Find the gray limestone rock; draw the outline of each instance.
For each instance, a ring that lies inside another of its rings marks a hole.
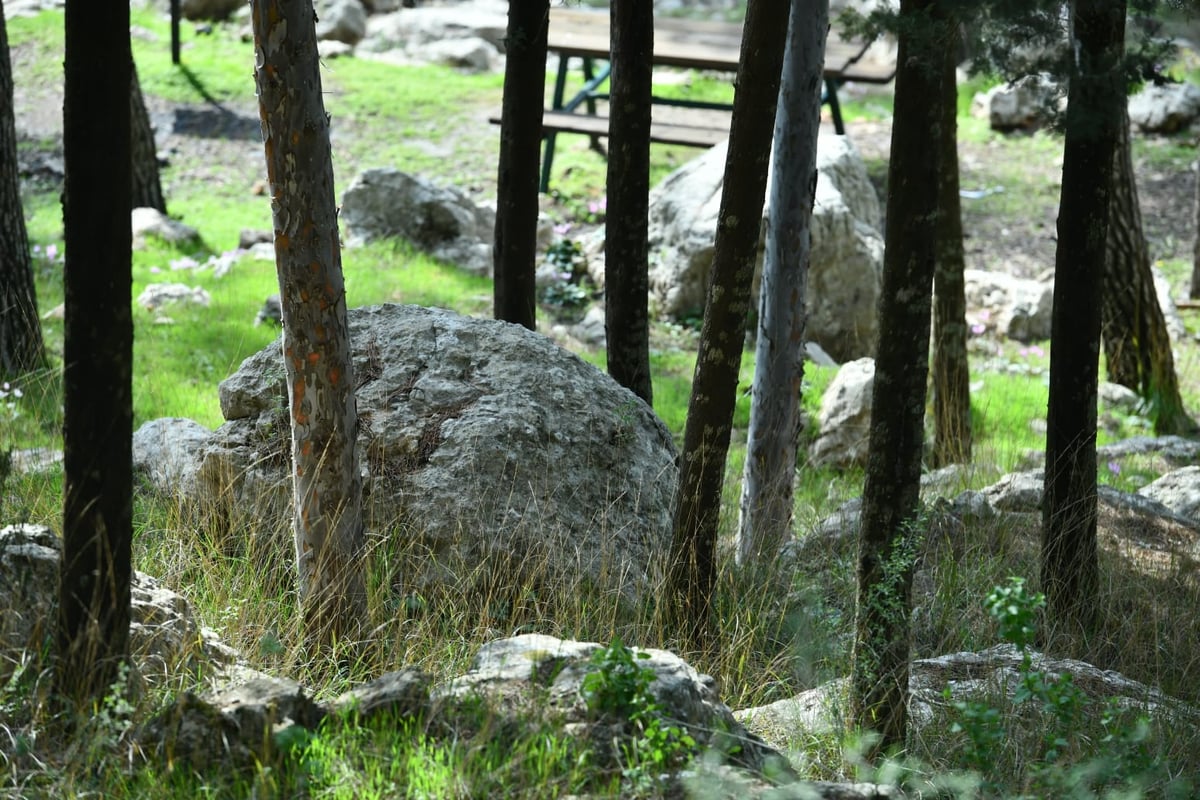
[[[882,266],[883,242],[879,230],[881,215],[879,201],[861,158],[847,137],[829,135],[820,137],[817,156],[818,178],[812,224],[811,264],[809,276],[807,337],[839,362],[872,353],[877,326],[876,310]],[[717,216],[723,184],[726,144],[718,145],[672,173],[651,191],[649,224],[650,260],[649,282],[652,305],[660,315],[678,318],[694,316],[702,311],[712,259]],[[603,284],[603,257],[589,258],[588,271],[598,286]],[[763,253],[760,240],[759,270]],[[769,209],[764,208],[763,228]]]
[[[835,466],[841,468],[865,464],[869,439],[872,395],[874,376],[874,359],[862,358],[842,365],[823,396],[818,419],[818,436],[809,449],[809,457],[814,464]]]
[[[357,176],[343,195],[339,217],[347,246],[357,246],[382,238],[401,237],[433,256],[481,276],[492,272],[492,247],[495,219],[495,210],[477,204],[458,188],[450,186],[439,186],[422,177],[410,175],[394,169],[371,169]]]
[[[592,366],[535,333],[508,323],[462,317],[444,310],[392,305],[352,309],[349,316],[359,412],[359,458],[364,477],[364,509],[369,530],[382,537],[400,537],[415,560],[396,590],[424,594],[468,582],[481,568],[517,570],[510,578],[563,581],[563,575],[637,595],[651,584],[654,570],[669,541],[676,452],[669,431],[645,403]],[[278,556],[291,551],[283,533],[291,517],[290,439],[283,363],[278,341],[250,358],[219,387],[220,406],[227,420],[195,454],[196,492],[186,500],[199,507],[218,501],[231,528],[279,532]],[[178,495],[180,486],[165,482],[159,488]]]

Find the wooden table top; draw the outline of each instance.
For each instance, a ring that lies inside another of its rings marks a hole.
[[[655,20],[653,64],[657,65],[730,72],[737,71],[742,35],[742,23],[737,23],[662,17]],[[609,12],[556,7],[551,8],[547,49],[560,55],[608,59],[610,51]],[[852,68],[865,52],[870,43],[843,39],[832,29],[826,43],[824,74],[826,78],[887,82],[894,73],[894,69],[856,70]]]

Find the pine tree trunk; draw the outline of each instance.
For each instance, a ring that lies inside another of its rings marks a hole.
[[[852,725],[881,735],[870,758],[906,745],[912,576],[919,535],[919,499],[933,283],[938,241],[938,195],[939,151],[929,141],[940,142],[947,116],[941,110],[948,97],[942,87],[944,49],[950,46],[950,26],[937,16],[934,0],[901,0],[899,46],[888,184],[883,280],[879,310],[879,334],[872,401],[871,425],[860,534],[857,605],[850,711]]]
[[[506,40],[506,63],[501,118],[494,251],[494,317],[536,330],[536,271],[539,163],[549,20],[549,0],[510,0]]]
[[[1094,621],[1098,578],[1097,531],[1096,421],[1100,328],[1101,283],[1110,216],[1113,161],[1126,100],[1119,65],[1122,57],[1125,13],[1125,0],[1076,0],[1074,7],[1074,39],[1079,43],[1069,87],[1055,274],[1043,514],[1041,583],[1048,602],[1049,638],[1088,630]]]
[[[1149,405],[1156,433],[1160,435],[1195,432],[1196,424],[1187,414],[1180,394],[1169,334],[1154,284],[1148,245],[1144,235],[1131,152],[1127,106],[1123,106],[1113,161],[1113,183],[1109,209],[1106,255],[1103,274],[1101,315],[1104,347],[1109,380],[1137,391]]]
[[[281,298],[284,364],[288,383],[295,499],[295,543],[305,640],[311,651],[329,653],[334,644],[355,644],[365,630],[367,612],[363,565],[362,487],[356,451],[357,415],[339,240],[328,119],[324,110],[311,0],[252,0],[252,24],[258,61],[255,74],[263,126],[268,176],[271,187],[277,271]]]
[[[807,287],[811,238],[811,222],[817,177],[816,158],[820,121],[822,70],[829,13],[828,0],[792,0],[775,129],[771,198],[760,297],[751,411],[741,495],[737,550],[739,564],[769,568],[791,534],[797,450],[801,421],[799,404],[803,377]]]
[[[649,358],[648,281],[648,212],[653,34],[653,5],[645,0],[613,0],[610,10],[612,63],[607,181],[607,220],[605,246],[605,279],[607,366],[609,375],[647,402],[653,402]]]
[[[31,257],[21,199],[13,102],[13,80],[3,8],[0,2],[0,379],[10,379],[43,366],[45,362],[44,347],[38,313]]]
[[[787,30],[788,0],[750,0],[747,9],[712,265],[685,430],[679,484],[676,494],[665,603],[669,629],[679,631],[686,645],[706,650],[712,646],[711,607],[716,575],[715,553],[719,512],[745,330],[750,304],[751,284],[755,268],[778,92]]]
[[[1193,269],[1189,292],[1189,298],[1195,300],[1200,298],[1200,172],[1198,172],[1194,181],[1194,205],[1193,214],[1194,220]]]
[[[131,180],[132,208],[147,207],[154,208],[163,213],[167,213],[166,205],[161,186],[154,133],[145,104],[135,65],[131,69],[130,105],[131,117]]]
[[[129,220],[130,145],[128,105],[131,61],[128,2],[68,2],[65,15],[64,188],[65,265],[64,402],[64,506],[57,631],[56,691],[61,698],[78,706],[94,706],[106,695],[128,655],[132,522],[132,399],[131,234]]]
[[[941,100],[943,116],[939,142],[937,258],[935,270],[933,378],[935,432],[933,463],[939,467],[954,463],[970,463],[972,448],[969,361],[967,351],[967,336],[963,241],[957,143],[957,114],[956,47],[945,48],[942,67]]]

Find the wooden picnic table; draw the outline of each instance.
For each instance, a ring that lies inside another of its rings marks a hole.
[[[607,134],[607,117],[598,114],[596,101],[609,97],[599,90],[611,74],[609,17],[608,12],[556,7],[551,8],[548,33],[548,52],[559,56],[551,107],[544,112],[543,133],[546,144],[541,176],[541,191],[547,192],[557,133],[585,133],[595,140]],[[737,72],[742,38],[742,23],[656,17],[652,65],[729,73]],[[895,65],[864,62],[870,42],[843,38],[831,29],[826,43],[823,102],[829,105],[836,133],[845,133],[837,91],[840,84],[847,82],[888,83],[895,75]],[[730,104],[653,97],[654,106],[717,110],[725,113],[715,121],[676,121],[659,114],[659,120],[652,120],[651,137],[652,141],[695,146],[710,147],[728,137]],[[584,84],[573,97],[566,99],[566,87],[573,58],[580,63]]]

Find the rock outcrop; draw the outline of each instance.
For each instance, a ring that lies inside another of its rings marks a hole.
[[[809,456],[812,464],[840,468],[865,465],[868,449],[875,364],[872,358],[862,358],[842,365],[823,395],[817,422],[818,436],[809,448]]]
[[[811,267],[809,275],[807,336],[839,362],[870,354],[877,329],[876,310],[882,266],[883,242],[879,230],[881,214],[878,198],[861,158],[847,137],[827,135],[820,137],[817,157],[818,177],[812,223]],[[683,319],[701,314],[711,265],[724,172],[726,144],[720,144],[676,170],[651,191],[649,219],[650,264],[649,281],[652,307],[662,316]],[[597,286],[604,282],[602,248],[593,248],[587,267]],[[763,255],[760,241],[759,270]]]
[[[10,525],[0,529],[0,611],[0,685],[6,683],[12,671],[32,654],[41,654],[54,636],[62,541],[51,529],[38,525]],[[197,624],[184,598],[162,586],[157,580],[141,572],[134,572],[131,590],[130,649],[137,679],[157,684],[184,673],[232,663],[237,655],[218,640],[214,632]]]
[[[651,584],[652,572],[669,541],[671,502],[676,480],[675,450],[669,431],[643,401],[579,358],[520,326],[418,307],[386,305],[352,309],[349,316],[359,411],[358,453],[364,476],[364,510],[371,535],[407,553],[411,568],[398,571],[397,592],[466,591],[473,579],[496,579],[493,569],[510,576],[514,583],[563,582],[567,576],[636,595]],[[180,422],[151,422],[135,436],[135,462],[157,488],[233,531],[267,532],[276,560],[286,565],[291,514],[290,439],[282,355],[278,341],[250,358],[219,387],[224,424],[200,445],[196,426]]]
[[[402,237],[432,256],[479,275],[491,275],[493,258],[492,249],[495,220],[494,210],[477,204],[461,190],[452,186],[440,186],[424,178],[388,168],[367,170],[356,177],[343,195],[339,216],[347,246],[357,246],[388,237]]]

